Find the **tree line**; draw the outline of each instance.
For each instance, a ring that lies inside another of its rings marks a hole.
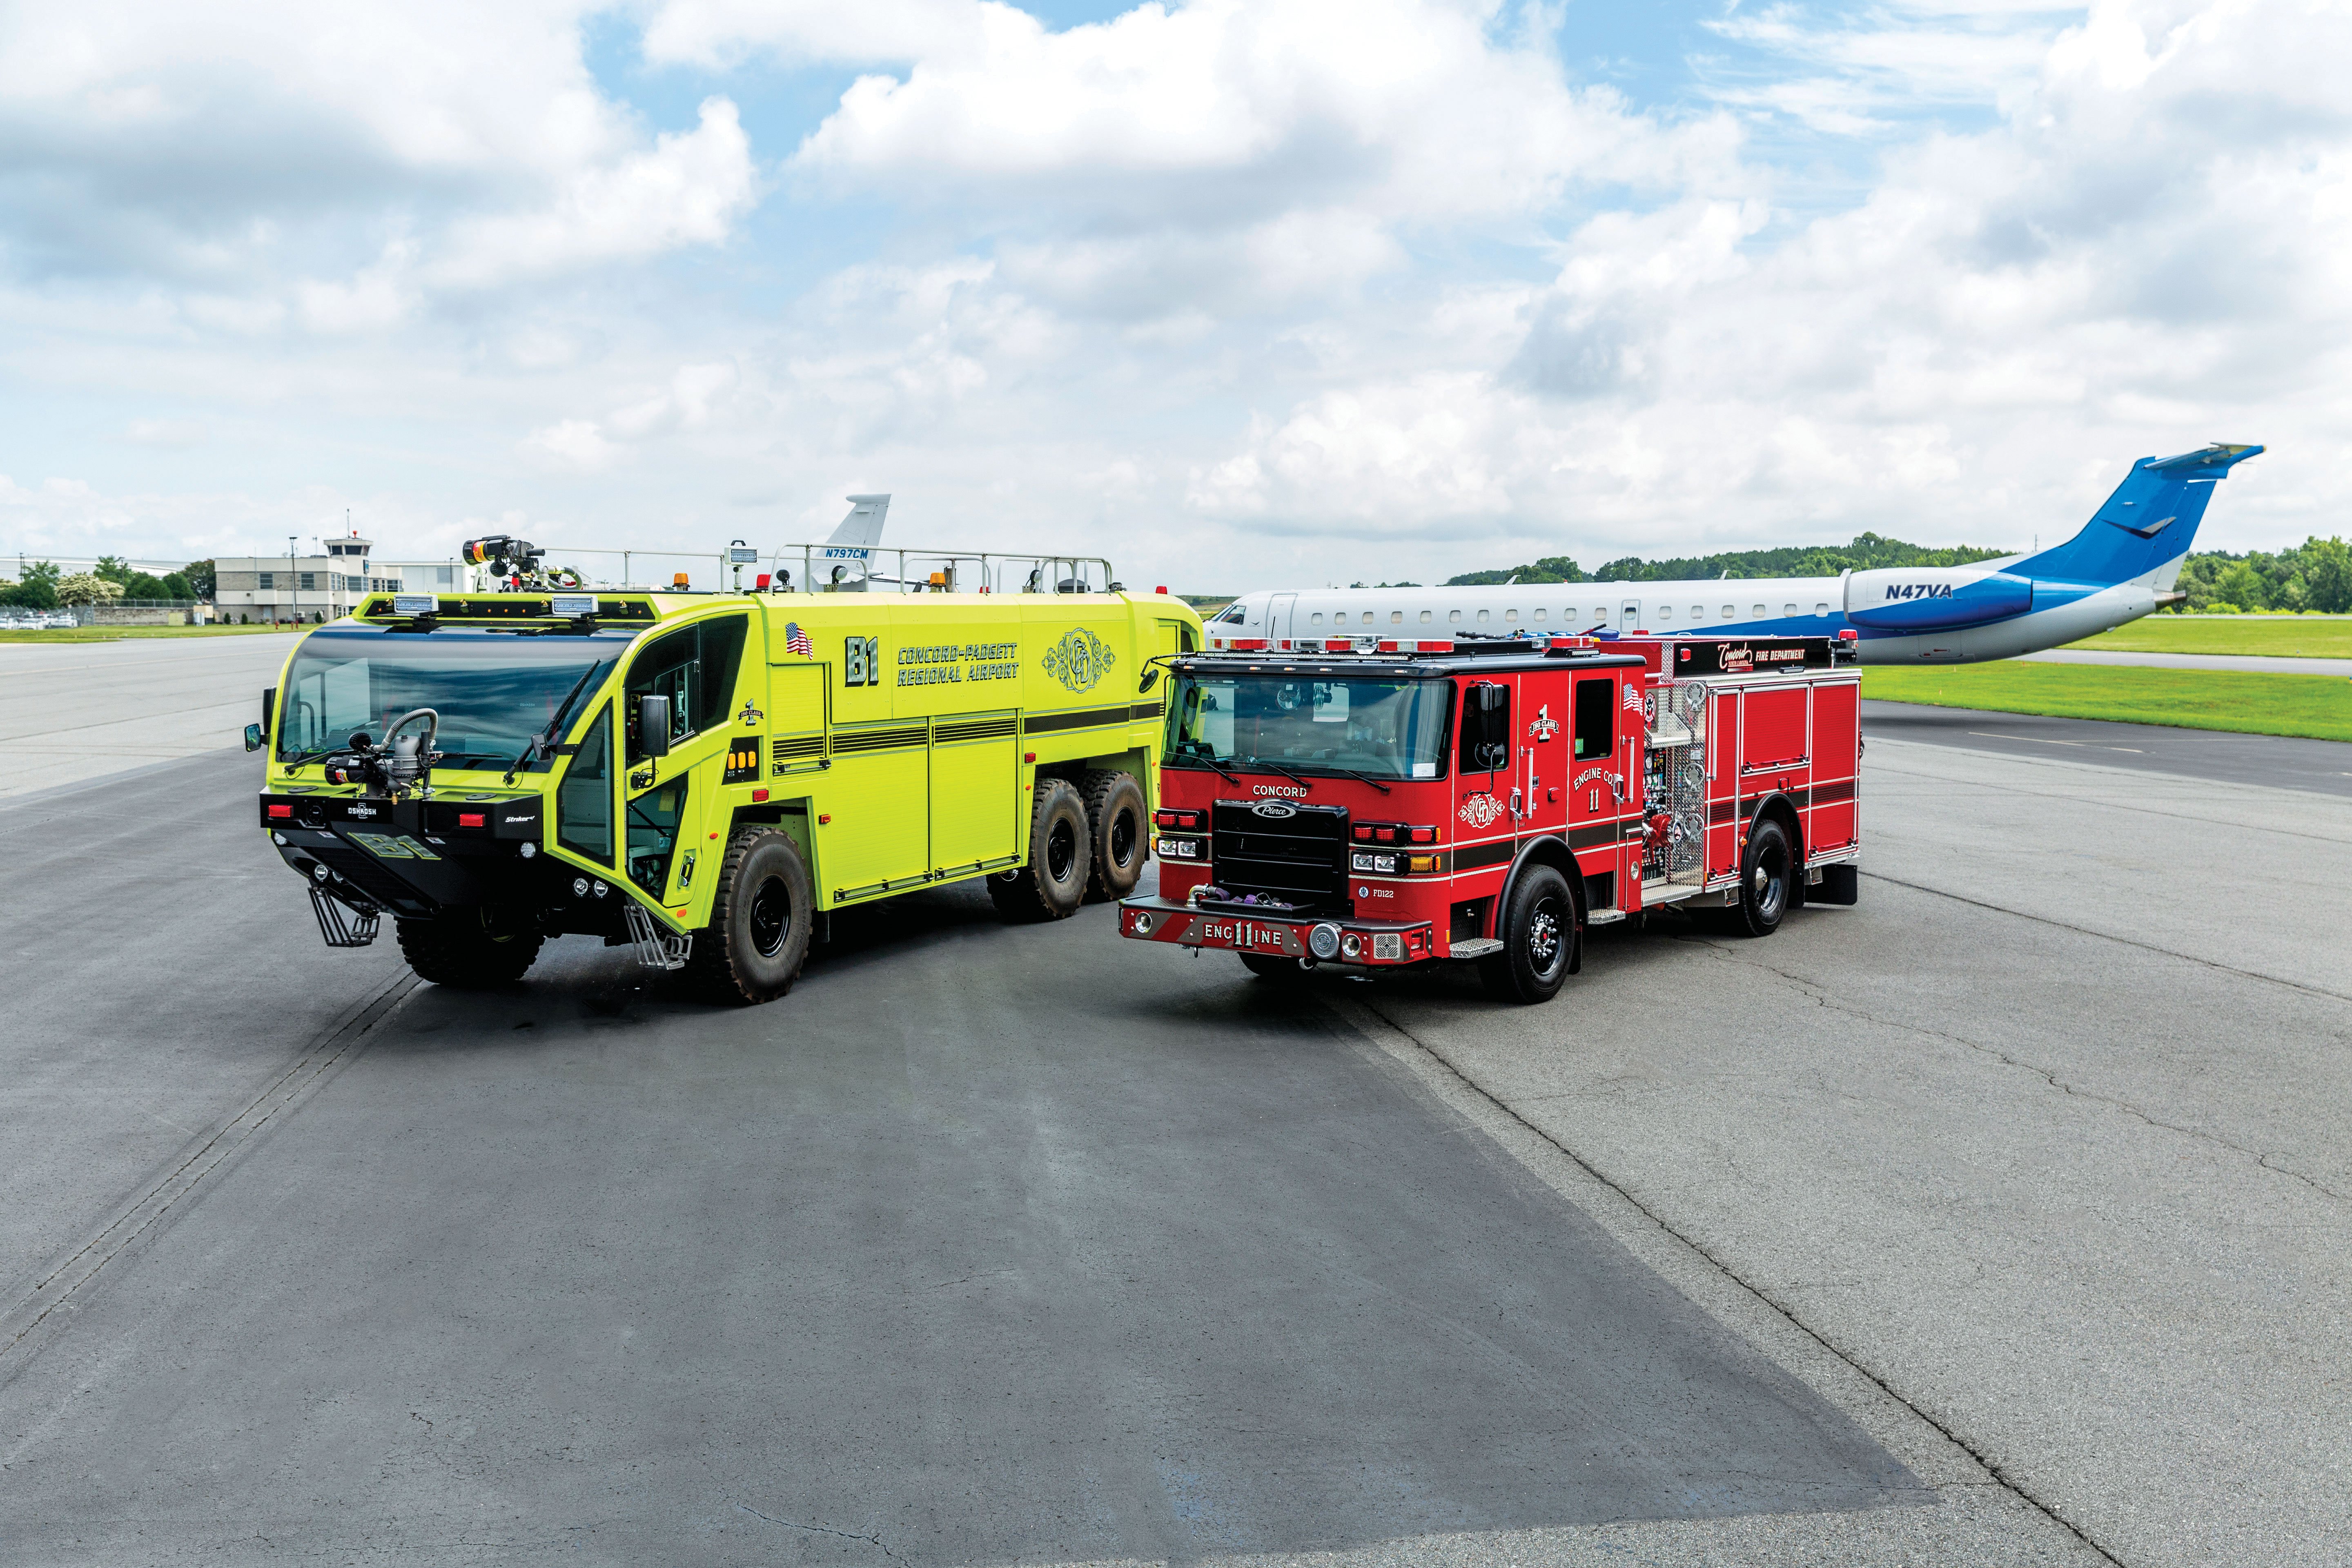
[[[1647,561],[1633,555],[1609,562],[1588,574],[1571,556],[1550,556],[1515,567],[1466,573],[1446,580],[1449,586],[1533,583],[1685,581],[1717,578],[1832,577],[1850,570],[1960,565],[2018,552],[1968,545],[1937,550],[1865,531],[1846,546],[1799,546]],[[2189,596],[2181,608],[2189,611],[2275,610],[2352,614],[2352,550],[2341,538],[2314,538],[2278,552],[2193,552],[2184,563],[2177,587]]]
[[[0,577],[0,606],[50,610],[70,604],[92,604],[127,599],[190,602],[213,598],[216,580],[213,560],[197,561],[159,577],[133,567],[118,557],[102,555],[89,573],[67,574],[47,560],[27,564],[21,582]]]

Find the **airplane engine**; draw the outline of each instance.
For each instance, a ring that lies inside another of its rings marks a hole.
[[[1979,565],[1944,568],[1891,568],[1853,573],[1846,578],[1845,619],[1856,626],[1885,632],[1924,632],[1968,626],[2023,614],[2032,607],[2032,581]]]

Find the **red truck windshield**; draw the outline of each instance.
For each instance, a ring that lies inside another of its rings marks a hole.
[[[1179,675],[1171,699],[1168,757],[1242,767],[1262,761],[1307,772],[1321,768],[1387,779],[1428,780],[1444,776],[1452,683],[1446,680],[1241,675],[1199,672]]]

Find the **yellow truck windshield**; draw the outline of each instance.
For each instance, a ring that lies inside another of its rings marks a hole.
[[[437,746],[448,769],[507,767],[535,736],[550,734],[568,697],[574,714],[621,658],[638,631],[616,628],[587,634],[532,635],[446,626],[427,633],[356,624],[312,632],[296,656],[283,699],[283,717],[276,738],[280,763],[344,746],[355,731],[381,740],[389,721],[416,708],[431,708],[438,713]]]

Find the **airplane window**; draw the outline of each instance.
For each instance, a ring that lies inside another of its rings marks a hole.
[[[1784,616],[1794,616],[1799,613],[1797,605],[1793,603],[1784,605]]]
[[[1216,623],[1240,623],[1244,617],[1244,606],[1237,602],[1215,617]]]
[[[1518,613],[1516,608],[1506,610],[1504,619],[1507,622],[1516,622],[1518,618]]]
[[[1545,621],[1547,617],[1546,608],[1538,607],[1533,611],[1532,619],[1538,622]]]
[[[1459,623],[1462,619],[1462,612],[1457,609],[1449,612],[1449,623]]]
[[[1485,623],[1490,620],[1490,612],[1486,609],[1480,609],[1477,613],[1477,620],[1481,623]]]
[[[1660,605],[1657,611],[1657,619],[1663,622],[1671,622],[1673,613],[1670,605]]]
[[[1404,618],[1402,611],[1391,611],[1390,617],[1391,624],[1401,624]]]
[[[1829,605],[1825,603],[1816,604],[1814,614],[1818,616],[1826,616],[1829,612]]]
[[[1699,605],[1696,605],[1691,607],[1691,618],[1695,621],[1699,621],[1704,619],[1705,613],[1704,606]]]
[[[1369,626],[1374,624],[1376,616],[1374,612],[1367,610],[1363,613],[1361,618],[1362,624]]]
[[[1423,623],[1430,623],[1433,617],[1432,612],[1428,610],[1423,610],[1419,616],[1419,620]]]
[[[1311,616],[1310,624],[1320,626],[1325,618],[1321,613],[1316,613]]]
[[[1767,606],[1761,604],[1758,604],[1753,606],[1752,614],[1756,617],[1764,617],[1767,614]]]
[[[1736,614],[1736,607],[1731,605],[1724,605],[1722,608],[1722,618],[1734,618]]]

